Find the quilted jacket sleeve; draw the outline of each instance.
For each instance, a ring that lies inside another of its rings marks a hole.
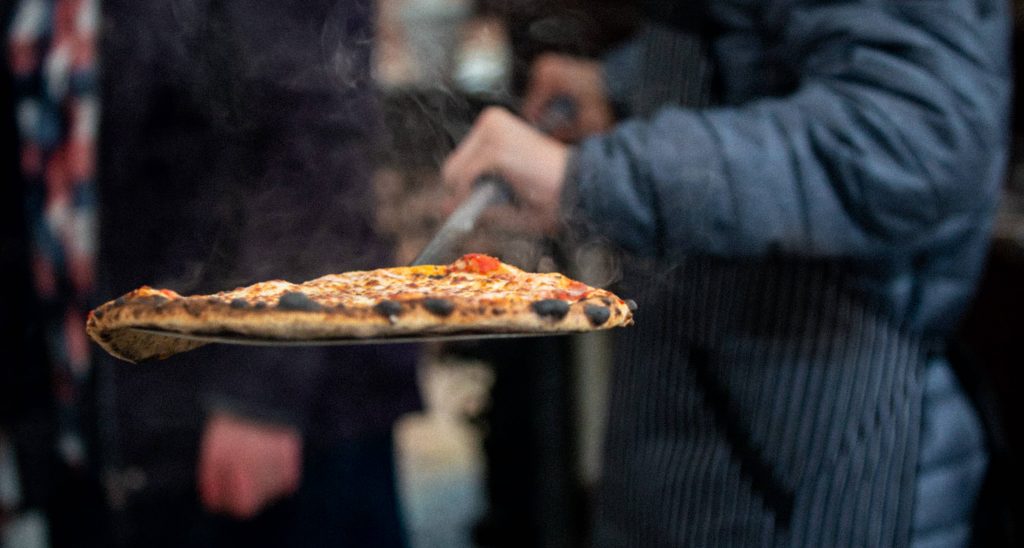
[[[649,120],[626,121],[610,134],[589,139],[579,146],[572,202],[598,230],[634,252],[660,256],[696,252],[727,256],[756,256],[777,252],[813,257],[876,258],[887,254],[921,250],[951,239],[995,204],[1004,163],[1009,85],[1005,54],[1008,21],[998,3],[921,1],[915,2],[812,2],[791,7],[777,45],[778,56],[800,79],[797,88],[787,96],[761,99],[732,107],[704,110],[665,108]]]

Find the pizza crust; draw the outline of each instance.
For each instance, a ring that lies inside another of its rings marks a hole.
[[[185,334],[218,336],[229,335],[284,341],[307,341],[437,335],[524,333],[573,333],[625,326],[633,324],[631,305],[608,291],[590,287],[561,275],[527,273],[486,256],[469,255],[448,266],[404,267],[330,275],[300,285],[277,280],[213,295],[184,297],[170,291],[143,287],[96,308],[89,316],[86,330],[92,339],[114,356],[132,362],[163,358],[202,346],[204,342],[139,332],[132,328],[148,328]]]

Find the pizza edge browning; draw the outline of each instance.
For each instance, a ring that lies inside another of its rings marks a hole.
[[[323,306],[317,302],[319,295],[316,287],[306,286],[318,280],[296,285],[308,298],[307,309],[294,309],[297,303],[257,306],[236,307],[223,299],[234,291],[217,295],[183,297],[172,292],[143,287],[99,307],[90,314],[87,324],[87,334],[112,355],[133,362],[153,358],[162,359],[174,354],[202,346],[203,342],[137,332],[130,328],[152,328],[165,331],[199,335],[237,335],[284,341],[461,334],[538,333],[566,333],[592,331],[630,325],[633,321],[630,305],[610,292],[582,285],[558,274],[530,274],[503,264],[506,273],[536,277],[552,276],[587,288],[577,300],[533,299],[528,290],[506,299],[485,299],[440,293],[421,298],[391,301],[382,295],[376,306]],[[445,266],[382,268],[392,275],[406,276],[414,272],[436,273]],[[380,271],[367,271],[354,274],[373,274]],[[243,291],[260,285],[234,290]]]

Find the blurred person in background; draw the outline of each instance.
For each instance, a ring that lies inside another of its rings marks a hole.
[[[11,542],[50,543],[55,546],[88,545],[102,536],[103,501],[96,472],[86,455],[90,436],[89,375],[88,351],[81,325],[92,292],[92,251],[95,204],[91,164],[91,114],[96,99],[90,2],[64,3],[59,11],[52,2],[6,2],[0,12],[3,46],[2,117],[4,121],[3,235],[2,252],[4,280],[0,305],[5,342],[0,397],[4,420],[0,430],[8,430],[11,454],[0,458],[1,489],[17,504],[12,520],[5,520]],[[9,463],[17,470],[1,470]]]
[[[370,1],[284,3],[219,0],[178,2],[23,0],[17,4],[9,31],[27,209],[33,281],[41,302],[39,328],[46,336],[45,358],[57,383],[59,453],[100,477],[111,510],[110,531],[78,536],[53,524],[55,544],[149,546],[404,546],[405,542],[397,501],[391,428],[397,416],[420,406],[414,377],[415,351],[407,346],[291,349],[211,347],[157,363],[125,365],[91,349],[84,338],[84,312],[99,302],[146,283],[186,292],[212,292],[276,277],[299,281],[331,272],[390,265],[389,248],[374,234],[370,182],[378,123],[369,67],[373,21]],[[96,419],[80,415],[83,399],[96,402]]]
[[[1007,154],[1009,21],[1003,1],[963,0],[952,2],[802,2],[764,5],[738,2],[651,2],[645,5],[652,24],[636,39],[611,53],[603,63],[549,54],[535,64],[523,111],[532,122],[555,97],[570,96],[579,107],[575,125],[557,136],[580,142],[572,149],[501,109],[487,110],[446,162],[443,175],[459,200],[482,174],[495,171],[506,179],[519,198],[514,210],[493,212],[505,224],[554,234],[568,224],[574,233],[598,234],[629,252],[620,292],[639,301],[636,326],[618,341],[602,482],[592,534],[596,545],[965,546],[971,539],[972,512],[986,469],[985,433],[945,359],[945,342],[971,294],[985,253]]]

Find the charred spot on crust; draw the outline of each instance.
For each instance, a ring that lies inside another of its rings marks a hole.
[[[423,301],[423,305],[426,310],[432,314],[442,317],[446,317],[452,314],[455,309],[455,304],[451,301],[447,299],[437,298],[428,298]]]
[[[206,299],[207,302],[211,304],[216,304],[220,302],[220,299],[216,297],[211,296]]]
[[[268,307],[267,303],[265,302],[259,301],[261,302],[257,302],[254,306],[254,308],[259,310],[264,309]]]
[[[569,303],[565,301],[557,299],[546,299],[532,303],[531,307],[534,312],[541,317],[548,317],[558,321],[562,319],[569,313]]]
[[[631,299],[627,299],[625,302],[630,312],[636,312],[638,308],[637,302]]]
[[[250,306],[248,301],[244,298],[239,297],[234,299],[230,303],[230,307],[234,309],[242,309],[247,308]]]
[[[591,304],[587,304],[584,309],[584,313],[593,326],[599,326],[607,322],[611,315],[610,309],[604,306]]]
[[[430,275],[429,278],[434,280],[438,280],[446,278],[445,277],[445,275],[437,274],[433,275]]]
[[[278,308],[283,310],[294,311],[316,311],[322,308],[320,304],[314,301],[304,293],[300,291],[294,291],[283,294],[278,301]]]
[[[197,317],[201,315],[204,309],[201,302],[189,299],[185,299],[183,306],[188,313],[193,316]]]
[[[387,318],[391,318],[400,315],[402,312],[402,305],[398,302],[390,300],[383,300],[374,306],[374,311],[378,314]]]
[[[505,313],[505,309],[500,307],[496,307],[491,310],[492,315],[502,315]]]
[[[93,311],[93,316],[97,319],[102,319],[105,314],[105,312],[101,309],[97,309]]]
[[[603,304],[607,306],[611,306],[612,304],[612,300],[606,297],[603,297],[601,300]]]
[[[169,301],[169,299],[162,295],[152,295],[137,299],[132,302],[147,305],[159,305]]]
[[[125,296],[121,296],[116,299],[115,298],[114,304],[118,306],[124,305],[127,301],[127,300]]]

